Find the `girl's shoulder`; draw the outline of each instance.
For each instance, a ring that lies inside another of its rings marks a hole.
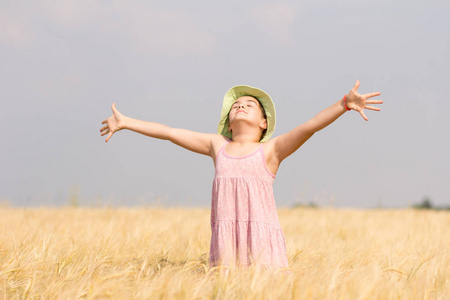
[[[218,134],[213,134],[211,141],[214,148],[215,147],[221,147],[226,143],[232,142],[232,140],[222,135]]]
[[[224,136],[219,134],[213,134],[211,140],[211,144],[213,152],[213,156],[214,162],[216,156],[223,146],[228,143],[232,141],[231,140]]]
[[[274,144],[274,139],[271,139],[265,142],[261,143],[266,154],[267,153],[272,153],[274,151],[274,147],[275,143]]]

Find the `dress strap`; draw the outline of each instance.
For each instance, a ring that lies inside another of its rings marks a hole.
[[[227,140],[224,144],[220,149],[218,153],[217,154],[217,155],[224,152],[224,150],[227,144],[230,143],[231,140]]]
[[[271,177],[272,176],[274,178],[277,176],[271,172],[268,168],[266,162],[266,160],[264,152],[263,145],[265,143],[261,143],[260,151],[262,159],[262,164],[263,162],[264,167]]]

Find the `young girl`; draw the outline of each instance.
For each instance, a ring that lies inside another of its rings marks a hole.
[[[359,82],[358,80],[352,90],[340,100],[303,124],[284,134],[270,140],[275,127],[275,107],[269,95],[260,89],[247,86],[234,86],[225,95],[217,134],[200,133],[182,129],[172,128],[158,123],[136,120],[123,115],[116,109],[115,102],[112,106],[113,115],[102,122],[101,135],[107,135],[106,142],[119,130],[128,129],[155,138],[168,140],[186,149],[212,157],[215,167],[215,174],[212,193],[211,222],[210,267],[219,266],[247,266],[251,264],[276,269],[288,267],[284,234],[279,223],[272,187],[280,162],[293,153],[315,133],[329,125],[348,110],[356,110],[367,121],[364,109],[379,111],[381,109],[367,104],[382,104],[383,100],[367,100],[381,93],[371,93],[362,95],[358,93]]]

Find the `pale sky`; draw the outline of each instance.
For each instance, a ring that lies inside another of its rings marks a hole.
[[[366,111],[369,121],[365,122],[356,111],[348,112],[330,126],[315,135],[280,166],[274,186],[278,207],[313,202],[325,206],[366,208],[377,207],[403,207],[420,202],[428,196],[435,205],[450,205],[450,144],[448,131],[450,127],[448,89],[450,78],[450,2],[446,1],[231,1],[222,2],[200,1],[4,1],[0,3],[0,89],[1,155],[0,200],[18,206],[67,205],[71,196],[78,194],[80,205],[149,205],[209,206],[214,170],[211,158],[190,152],[168,142],[149,138],[129,131],[118,131],[106,145],[100,134],[101,121],[110,116],[112,102],[126,116],[202,132],[216,133],[223,96],[231,86],[243,84],[259,87],[272,95],[277,111],[277,125],[274,136],[287,132],[343,97],[353,86],[357,79],[361,80],[360,93],[381,92],[379,99],[385,100],[380,112]]]

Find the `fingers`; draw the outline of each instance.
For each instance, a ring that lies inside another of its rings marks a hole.
[[[110,132],[109,127],[106,121],[106,124],[100,129],[101,135],[102,136]]]
[[[114,133],[110,132],[107,137],[105,141],[105,142],[109,142],[108,141],[111,137],[113,134]]]
[[[360,84],[359,80],[357,80],[353,88],[353,90],[357,91],[360,85]]]
[[[381,95],[381,93],[379,92],[375,92],[373,93],[369,93],[364,95],[364,97],[369,98],[375,97]]]
[[[371,110],[378,111],[382,110],[380,108],[371,106],[367,106],[364,108]]]
[[[383,100],[366,100],[366,104],[378,104],[383,104]],[[380,111],[381,109],[377,107],[372,106],[368,106],[366,105],[366,107],[364,108],[376,111]]]
[[[360,113],[364,120],[367,121],[368,121],[368,119],[363,110],[361,110]]]
[[[101,135],[102,136],[108,134],[106,140],[105,138],[105,142],[109,142],[108,141],[111,137],[113,135],[114,131],[111,131],[108,125],[108,119],[106,119],[102,121],[102,125],[103,124],[105,125],[100,129]],[[113,114],[117,112],[116,105],[116,103],[113,103],[111,107]]]
[[[107,129],[105,130],[101,133],[101,136],[103,136],[111,131],[108,129]]]
[[[366,103],[369,104],[382,104],[384,103],[383,100],[366,100]]]

